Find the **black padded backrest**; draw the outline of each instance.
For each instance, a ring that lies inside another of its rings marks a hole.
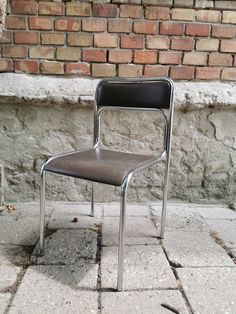
[[[170,105],[171,97],[171,93],[173,86],[170,80],[164,78],[150,79],[126,79],[114,78],[110,79],[108,78],[100,81],[97,87],[96,94],[96,98],[97,106],[100,107],[112,106],[119,107],[129,107],[144,108],[169,109]]]

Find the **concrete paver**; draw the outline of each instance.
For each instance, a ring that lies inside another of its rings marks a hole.
[[[5,314],[7,309],[12,295],[9,293],[0,293],[0,314]]]
[[[127,216],[149,216],[149,207],[148,205],[140,204],[127,204],[126,213]],[[116,202],[118,203],[104,204],[104,215],[105,217],[109,217],[120,216],[120,203]]]
[[[192,268],[178,269],[177,272],[186,295],[192,309],[194,313],[209,314],[209,313],[220,314],[232,314],[236,313],[236,291],[235,287],[236,279],[236,267],[215,267],[211,268]]]
[[[17,279],[17,275],[18,275],[20,271],[20,267],[7,265],[0,265],[0,290],[2,290],[10,287],[15,283]]]
[[[225,206],[220,206],[217,205],[213,206],[197,206],[196,208],[203,218],[208,219],[227,219],[236,220],[236,211],[234,211],[230,209]]]
[[[25,265],[29,264],[29,259],[31,252],[32,249],[33,251],[33,248],[23,247],[25,246],[7,245],[0,245],[0,265]]]
[[[231,221],[223,220],[218,220],[208,219],[207,222],[211,230],[215,232],[217,237],[219,237],[224,243],[228,248],[236,248],[236,220],[229,220]]]

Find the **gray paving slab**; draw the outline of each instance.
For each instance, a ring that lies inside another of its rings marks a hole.
[[[77,265],[69,266],[33,266],[28,268],[11,306],[9,313],[19,313],[23,314],[34,313],[56,313],[60,314],[69,313],[97,313],[98,303],[97,305],[98,294],[95,289],[97,281],[97,272],[98,268],[96,264],[90,264],[81,262]]]
[[[127,203],[126,210],[126,215],[129,216],[149,216],[149,207],[148,205],[140,204],[133,204]],[[120,203],[116,202],[118,203],[104,204],[104,216],[109,217],[120,216]]]
[[[62,228],[77,229],[96,228],[102,221],[102,219],[91,217],[80,216],[72,213],[72,214],[56,216],[54,215],[49,219],[48,228],[49,229],[58,229]],[[73,220],[76,219],[76,221]]]
[[[202,206],[196,206],[197,211],[200,213],[203,218],[210,219],[227,219],[236,220],[236,211],[234,211],[225,206],[222,205],[222,206],[215,205],[214,207],[210,206],[206,207]]]
[[[20,267],[7,265],[0,265],[0,290],[2,290],[10,287],[16,282],[17,278],[18,275],[21,269]]]
[[[190,205],[182,204],[184,205],[178,204],[170,204],[167,206],[166,227],[166,231],[175,230],[181,229],[179,230],[201,231],[206,230],[206,225],[203,218],[201,216],[197,210],[197,209]],[[161,205],[156,206],[152,205],[151,208],[153,217],[158,229],[160,229],[161,219]]]
[[[16,208],[16,210],[10,215],[14,214],[13,215],[19,218],[22,217],[29,216],[29,214],[32,218],[32,216],[37,217],[39,218],[40,210],[40,206],[39,201],[37,202],[17,203],[15,204]],[[55,202],[53,203],[46,202],[45,210],[45,214],[46,216],[50,216],[52,212],[55,205]]]
[[[163,251],[161,247],[157,245],[138,245],[136,246],[125,246],[124,271],[124,290],[150,289],[159,288],[177,288],[177,283]],[[118,259],[117,255],[118,251],[118,247],[105,247],[102,249],[101,270],[101,276],[102,288],[117,288],[117,263]]]
[[[28,265],[31,252],[33,250],[33,246],[32,248],[22,246],[10,245],[0,245],[0,265]]]
[[[176,290],[166,290],[158,291],[152,290],[154,291],[125,291],[120,293],[114,292],[106,292],[102,293],[101,297],[102,313],[107,314],[113,313],[114,314],[139,314],[143,313],[148,314],[169,314],[172,312],[165,308],[163,304],[169,305],[170,307],[175,309],[178,313],[185,314],[189,312],[184,301],[180,292]]]
[[[231,249],[229,250],[232,256],[235,260],[236,263],[236,249]]]
[[[157,231],[154,225],[149,218],[145,217],[130,217],[126,217],[125,236],[125,242],[127,245],[134,244],[157,244],[159,243]],[[102,226],[102,244],[105,246],[109,246],[118,245],[119,223],[119,217],[105,217]]]
[[[193,313],[206,314],[212,313],[217,314],[236,314],[236,267],[217,267],[213,268],[209,268],[192,268],[178,269],[177,272],[186,295],[192,309]]]
[[[0,314],[5,314],[7,309],[10,302],[11,296],[13,296],[9,293],[0,293]]]
[[[213,240],[207,232],[191,232],[178,231],[174,232],[166,232],[165,237],[163,241],[164,246],[169,260],[173,265],[185,267],[198,266],[204,267],[209,266],[229,266],[233,265],[233,261],[231,259],[227,254],[224,249]]]
[[[223,243],[229,248],[236,248],[236,220],[216,220],[208,219],[207,222],[211,230],[215,232],[218,237],[223,240]]]
[[[97,233],[93,231],[88,230],[76,229],[60,229],[55,232],[47,237],[45,241],[45,256],[38,256],[39,247],[38,243],[31,258],[31,262],[37,264],[48,265],[61,265],[74,264],[78,262],[80,258],[86,259],[90,259],[95,261],[97,248]]]

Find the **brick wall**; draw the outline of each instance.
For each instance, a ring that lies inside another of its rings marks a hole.
[[[72,1],[68,0],[60,1],[11,0],[9,4],[9,11],[5,23],[6,28],[1,39],[1,49],[0,72],[9,72],[50,75],[68,75],[100,77],[109,76],[131,77],[142,76],[169,76],[176,80],[236,80],[236,1],[180,0],[111,0],[91,1]]]

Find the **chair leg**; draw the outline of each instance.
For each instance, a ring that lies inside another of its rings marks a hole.
[[[161,221],[161,225],[160,238],[164,238],[165,227],[166,221],[166,216],[167,198],[168,188],[169,170],[169,158],[167,157],[165,170],[164,185],[163,197],[162,210]]]
[[[91,197],[91,217],[94,217],[94,182],[92,182],[92,189],[91,194],[92,192]]]
[[[43,255],[44,255],[45,245],[45,171],[43,171],[41,172],[40,191],[40,254]]]

